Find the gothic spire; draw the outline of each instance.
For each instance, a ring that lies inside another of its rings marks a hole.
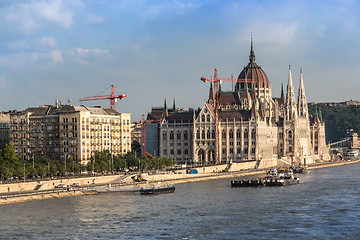
[[[173,99],[173,110],[175,113],[176,110],[175,99]]]
[[[283,83],[281,85],[281,91],[280,104],[284,105],[285,103],[285,98],[284,94]]]
[[[291,68],[289,64],[289,72],[287,89],[286,104],[286,119],[288,120],[292,120],[296,118],[297,116],[297,110],[295,97],[294,88],[292,81]]]
[[[299,116],[303,116],[307,118],[308,118],[308,110],[306,98],[304,85],[303,80],[302,70],[300,70],[300,82],[298,92],[298,112]]]
[[[249,58],[250,63],[254,63],[255,61],[255,57],[253,47],[253,39],[251,35],[251,49],[250,53]]]
[[[166,97],[164,100],[164,105],[163,109],[166,110],[167,110],[167,108]]]
[[[213,101],[214,99],[214,95],[212,82],[210,82],[209,98],[208,102],[209,101]]]

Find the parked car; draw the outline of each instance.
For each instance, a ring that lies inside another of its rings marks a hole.
[[[56,186],[54,187],[56,188],[66,188],[66,185],[64,184],[60,184]]]
[[[78,183],[73,183],[72,182],[71,187],[80,187],[80,184]]]

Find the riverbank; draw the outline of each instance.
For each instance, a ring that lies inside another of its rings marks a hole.
[[[147,179],[149,183],[164,182],[171,184],[180,184],[192,182],[204,181],[227,178],[241,178],[249,176],[265,174],[266,170],[257,170],[254,169],[245,171],[235,172],[209,173],[201,174],[170,174],[148,175]],[[0,199],[0,205],[5,204],[10,204],[22,202],[33,201],[48,199],[53,199],[65,197],[70,197],[84,195],[90,193],[83,191],[64,191],[60,192],[26,196],[2,197]],[[307,170],[329,167],[339,166],[348,164],[352,164],[360,162],[360,160],[356,159],[358,160],[343,162],[324,163],[308,166]],[[133,183],[128,183],[123,186],[124,189],[130,186],[135,186],[139,187],[147,183],[137,183],[136,185]]]

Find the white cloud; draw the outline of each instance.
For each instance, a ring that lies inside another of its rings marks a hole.
[[[92,14],[90,15],[85,19],[85,23],[90,24],[100,24],[105,22],[106,20],[106,18],[104,17],[96,16]]]
[[[7,43],[7,47],[10,49],[24,49],[29,48],[29,44],[24,40],[15,40]]]
[[[43,36],[40,40],[41,45],[46,47],[55,48],[56,46],[56,41],[54,37],[50,36]]]
[[[5,10],[7,13],[5,16],[5,20],[14,23],[18,27],[26,32],[30,32],[40,28],[47,22],[55,23],[61,26],[66,29],[68,29],[74,24],[73,19],[74,12],[73,8],[81,6],[80,2],[76,1],[50,0],[44,0],[42,1],[31,1],[23,3],[17,3],[9,7]]]
[[[50,58],[53,60],[53,64],[58,64],[63,62],[63,60],[62,53],[59,51],[54,50],[54,52],[53,50],[50,54]]]

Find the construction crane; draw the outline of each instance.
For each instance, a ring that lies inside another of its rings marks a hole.
[[[157,120],[145,120],[145,116],[143,113],[142,118],[142,122],[141,120],[142,128],[141,140],[141,144],[142,156],[144,157],[149,154],[146,151],[146,129],[145,127],[146,123],[150,123],[159,122],[161,121],[161,119]]]
[[[204,82],[214,82],[214,98],[215,118],[215,159],[216,163],[220,163],[219,156],[220,152],[219,135],[219,106],[219,84],[222,82],[231,82],[254,83],[253,79],[249,79],[233,78],[234,77],[228,78],[219,78],[218,75],[218,69],[214,67],[214,78],[210,78],[210,79],[202,76],[200,80]]]
[[[100,95],[90,97],[86,97],[80,98],[79,102],[80,101],[86,101],[99,100],[110,99],[110,107],[114,110],[116,110],[116,103],[117,99],[121,99],[119,100],[126,98],[127,96],[126,94],[116,95],[115,94],[115,89],[114,85],[111,85],[111,95],[107,95],[99,96]]]

